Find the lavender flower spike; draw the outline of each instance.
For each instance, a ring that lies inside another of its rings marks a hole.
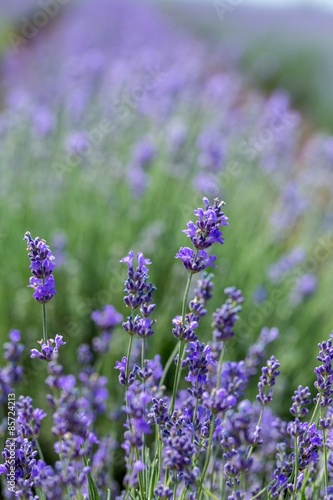
[[[33,298],[37,301],[42,304],[49,302],[56,293],[54,278],[52,273],[55,267],[54,258],[50,249],[46,242],[38,237],[32,238],[30,232],[26,232],[24,238],[27,242],[28,257],[29,257],[31,263],[29,267],[32,274],[28,286],[34,289]]]
[[[223,244],[224,240],[222,237],[223,233],[218,229],[223,225],[228,226],[228,219],[220,208],[226,204],[215,197],[212,207],[207,198],[202,198],[205,205],[205,210],[201,208],[196,209],[194,213],[199,219],[194,224],[191,220],[187,225],[187,229],[183,231],[190,239],[195,248],[199,250],[207,249],[215,243]]]
[[[258,392],[257,398],[258,402],[265,406],[269,404],[272,400],[272,396],[273,392],[272,388],[275,384],[276,378],[281,372],[277,369],[281,366],[278,360],[276,360],[274,356],[270,356],[272,357],[267,361],[267,365],[262,368],[262,375],[260,376],[260,380],[258,384],[259,394]]]

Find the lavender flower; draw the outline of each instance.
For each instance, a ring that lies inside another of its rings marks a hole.
[[[267,365],[262,368],[262,375],[260,376],[260,380],[258,384],[259,392],[256,398],[260,403],[264,406],[268,405],[272,400],[272,396],[273,392],[272,388],[275,384],[276,378],[280,373],[278,369],[280,365],[279,361],[274,358],[276,357],[272,356],[267,362]]]
[[[293,402],[292,407],[289,409],[292,415],[297,418],[302,418],[307,415],[309,411],[306,407],[311,403],[311,394],[308,387],[303,388],[300,384],[297,390],[296,389],[292,398]]]
[[[12,330],[9,334],[9,342],[5,342],[4,347],[4,358],[6,362],[6,365],[0,369],[0,403],[4,404],[7,403],[7,398],[8,394],[12,393],[14,386],[22,380],[23,370],[19,363],[19,361],[24,350],[24,346],[20,343],[21,335],[18,330]]]
[[[188,367],[189,373],[185,380],[191,383],[191,387],[188,390],[189,394],[197,399],[201,399],[203,393],[208,380],[207,378],[209,366],[214,366],[216,363],[213,358],[210,346],[200,343],[198,340],[194,342],[190,342],[189,346],[186,350],[187,356],[183,362],[181,367]]]
[[[217,257],[213,255],[209,256],[205,250],[200,250],[196,253],[188,247],[181,247],[179,251],[174,258],[180,258],[186,270],[193,274],[197,273],[209,267],[215,267],[214,263]]]
[[[204,250],[216,243],[223,244],[224,241],[222,237],[222,233],[219,228],[223,225],[228,226],[228,219],[221,210],[221,208],[225,203],[217,198],[215,198],[212,207],[207,198],[202,198],[205,205],[205,209],[199,208],[194,211],[194,215],[198,216],[198,220],[194,224],[191,220],[187,225],[187,229],[183,231],[191,240],[192,243],[197,250]]]
[[[100,329],[105,330],[112,330],[116,326],[122,321],[123,317],[115,308],[113,305],[107,305],[103,306],[105,307],[100,311],[93,311],[91,317],[94,322]]]
[[[60,346],[67,343],[63,341],[63,337],[61,335],[57,334],[54,340],[50,338],[46,343],[42,340],[37,342],[41,345],[41,352],[36,349],[31,349],[31,358],[37,357],[42,360],[47,361],[51,361],[57,359]]]
[[[316,404],[320,400],[320,406],[325,407],[329,406],[332,403],[333,389],[332,385],[333,381],[333,371],[332,367],[333,355],[333,342],[331,337],[329,340],[318,344],[319,350],[319,354],[316,358],[323,363],[314,369],[317,379],[314,385],[318,392],[317,396],[313,399]]]
[[[142,315],[138,314],[133,318],[131,314],[123,324],[124,330],[131,335],[137,335],[142,338],[149,337],[154,334],[152,327],[156,320],[150,320],[149,317],[155,309],[155,304],[152,304],[152,295],[156,288],[152,283],[148,282],[148,270],[146,266],[151,263],[149,259],[145,259],[143,254],[139,252],[137,256],[138,265],[135,271],[133,265],[134,254],[131,250],[128,255],[119,261],[128,264],[128,277],[125,283],[125,290],[126,294],[124,300],[126,306],[132,310],[139,308]]]
[[[238,314],[242,309],[241,305],[244,299],[243,300],[242,292],[234,287],[228,287],[224,291],[228,297],[223,305],[213,313],[213,349],[216,354],[214,355],[218,358],[222,348],[222,342],[229,340],[235,335],[234,326],[239,318]]]
[[[31,236],[30,232],[26,232],[24,238],[27,242],[28,246],[27,249],[29,253],[28,254],[31,263],[30,267],[32,275],[29,282],[29,286],[35,290],[33,296],[34,299],[40,303],[45,303],[51,300],[56,293],[54,278],[52,273],[55,267],[54,258],[50,249],[46,242],[37,237],[34,240]]]
[[[38,408],[33,408],[33,402],[30,397],[26,397],[20,396],[16,406],[17,410],[17,432],[20,437],[25,438],[32,439],[38,437],[40,431],[41,425],[41,421],[46,417],[46,413],[42,410]]]

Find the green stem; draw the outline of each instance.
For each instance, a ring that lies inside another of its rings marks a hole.
[[[128,393],[127,395],[129,384],[128,385],[130,370],[130,359],[133,342],[133,335],[130,335],[130,338],[128,346],[127,355],[126,375],[125,394],[126,407],[128,408],[129,407],[128,400]],[[140,498],[144,498],[144,490],[142,482],[142,472],[140,472],[139,475]],[[133,430],[130,421],[129,413],[127,411],[127,419],[129,427],[129,429],[133,434]],[[140,458],[139,454],[139,450],[135,447],[135,452],[137,460],[141,459]]]
[[[147,472],[146,453],[146,442],[145,435],[143,432],[142,441],[142,450],[141,459],[143,464],[146,464],[146,468],[142,473],[144,481],[143,482],[144,492],[143,490],[142,494],[147,491],[148,479],[147,475],[148,471]],[[141,359],[141,365],[143,373],[144,373],[145,358],[145,352],[146,344],[144,336],[142,340]],[[143,380],[144,393],[145,395],[145,377]],[[146,409],[145,404],[143,410],[145,416],[146,412]]]
[[[322,430],[323,437],[323,441],[324,469],[324,481],[325,491],[327,495],[328,481],[328,469],[327,465],[328,459],[327,453],[326,436],[327,436],[325,427]],[[320,414],[321,418],[324,418],[322,406],[320,409]]]
[[[210,426],[210,430],[208,443],[206,451],[206,457],[202,473],[200,480],[200,487],[198,493],[198,499],[200,500],[202,493],[206,490],[204,486],[205,477],[209,466],[211,456],[212,444],[214,431],[216,416],[214,413]]]
[[[177,361],[176,372],[173,386],[173,390],[171,402],[170,407],[170,414],[172,414],[174,410],[175,400],[179,385],[180,380],[181,366],[183,359],[185,348],[185,343],[183,339],[178,341],[178,357]],[[187,302],[190,286],[193,274],[191,272],[188,277],[183,299],[182,310],[182,326],[184,329]]]
[[[257,428],[259,428],[261,424],[263,416],[264,411],[264,407],[262,404],[261,410],[258,421]],[[254,444],[252,444],[247,455],[247,459],[249,459],[252,453],[255,448],[256,445]]]
[[[47,329],[46,310],[46,304],[44,303],[42,303],[42,314],[43,332],[43,340],[46,345],[48,340]]]
[[[38,440],[36,437],[36,446],[40,459],[45,462],[44,456]]]
[[[294,499],[296,495],[296,490],[298,474],[298,444],[297,435],[295,435],[294,442],[295,459],[294,466],[294,472],[293,470],[294,476],[294,487],[292,495],[292,499]]]
[[[163,385],[167,374],[172,364],[177,353],[178,347],[178,342],[175,346],[164,367],[163,373],[160,381],[159,386],[160,387]]]

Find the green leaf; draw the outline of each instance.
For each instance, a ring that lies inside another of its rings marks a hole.
[[[88,490],[89,500],[99,500],[99,496],[96,484],[90,473],[88,473]],[[85,466],[88,466],[90,462],[86,457],[83,457],[83,462]]]

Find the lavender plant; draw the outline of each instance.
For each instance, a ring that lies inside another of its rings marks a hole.
[[[66,373],[60,355],[68,343],[59,333],[53,338],[46,337],[46,327],[39,349],[30,349],[33,362],[46,364],[47,407],[37,408],[30,396],[18,396],[14,459],[12,439],[5,439],[1,472],[3,480],[15,471],[14,487],[2,480],[2,493],[5,498],[38,499],[136,499],[141,500],[174,499],[292,499],[333,498],[333,458],[332,437],[333,415],[333,336],[320,344],[315,386],[317,392],[313,400],[309,388],[300,386],[294,391],[289,421],[284,421],[272,412],[273,390],[281,369],[279,361],[272,355],[261,369],[256,400],[246,398],[250,380],[257,375],[266,354],[266,347],[278,337],[277,329],[262,328],[258,341],[249,349],[244,361],[225,361],[226,347],[237,335],[237,325],[244,300],[241,290],[231,286],[225,289],[226,301],[212,315],[212,339],[207,344],[200,339],[200,322],[208,313],[208,302],[213,294],[213,275],[205,273],[208,267],[215,267],[216,257],[206,251],[217,243],[224,244],[221,227],[229,222],[222,210],[224,203],[216,198],[212,204],[204,197],[204,207],[194,211],[196,222],[190,221],[184,231],[194,247],[182,247],[176,255],[188,273],[180,314],[172,320],[172,332],[176,340],[175,348],[163,368],[159,354],[149,358],[149,340],[155,329],[153,294],[157,288],[149,281],[148,266],[152,263],[140,252],[135,256],[131,250],[120,262],[127,265],[124,302],[129,312],[122,325],[128,340],[127,353],[115,366],[123,393],[123,401],[118,412],[111,411],[107,377],[99,375],[100,357],[108,351],[114,329],[124,318],[111,304],[91,314],[101,332],[90,344],[82,344],[77,352],[78,368],[77,373]],[[53,272],[55,268],[53,256],[45,242],[26,233],[33,277],[30,284],[34,289],[34,298],[43,305],[55,295]],[[19,332],[13,331],[5,348],[6,365],[0,372],[1,403],[5,404],[7,395],[14,392],[24,373],[18,361],[22,352]],[[52,465],[45,460],[40,435],[42,426],[47,424],[47,413],[52,422],[53,450],[56,457]],[[117,449],[122,449],[125,471],[121,484],[114,477],[113,458]],[[116,434],[114,424],[122,415],[125,431],[123,437]],[[194,275],[202,272],[193,290],[191,284]],[[109,371],[109,381],[113,383],[115,372]],[[108,425],[98,426],[101,416]],[[171,391],[164,383],[172,379]],[[311,415],[308,407],[314,402]]]

